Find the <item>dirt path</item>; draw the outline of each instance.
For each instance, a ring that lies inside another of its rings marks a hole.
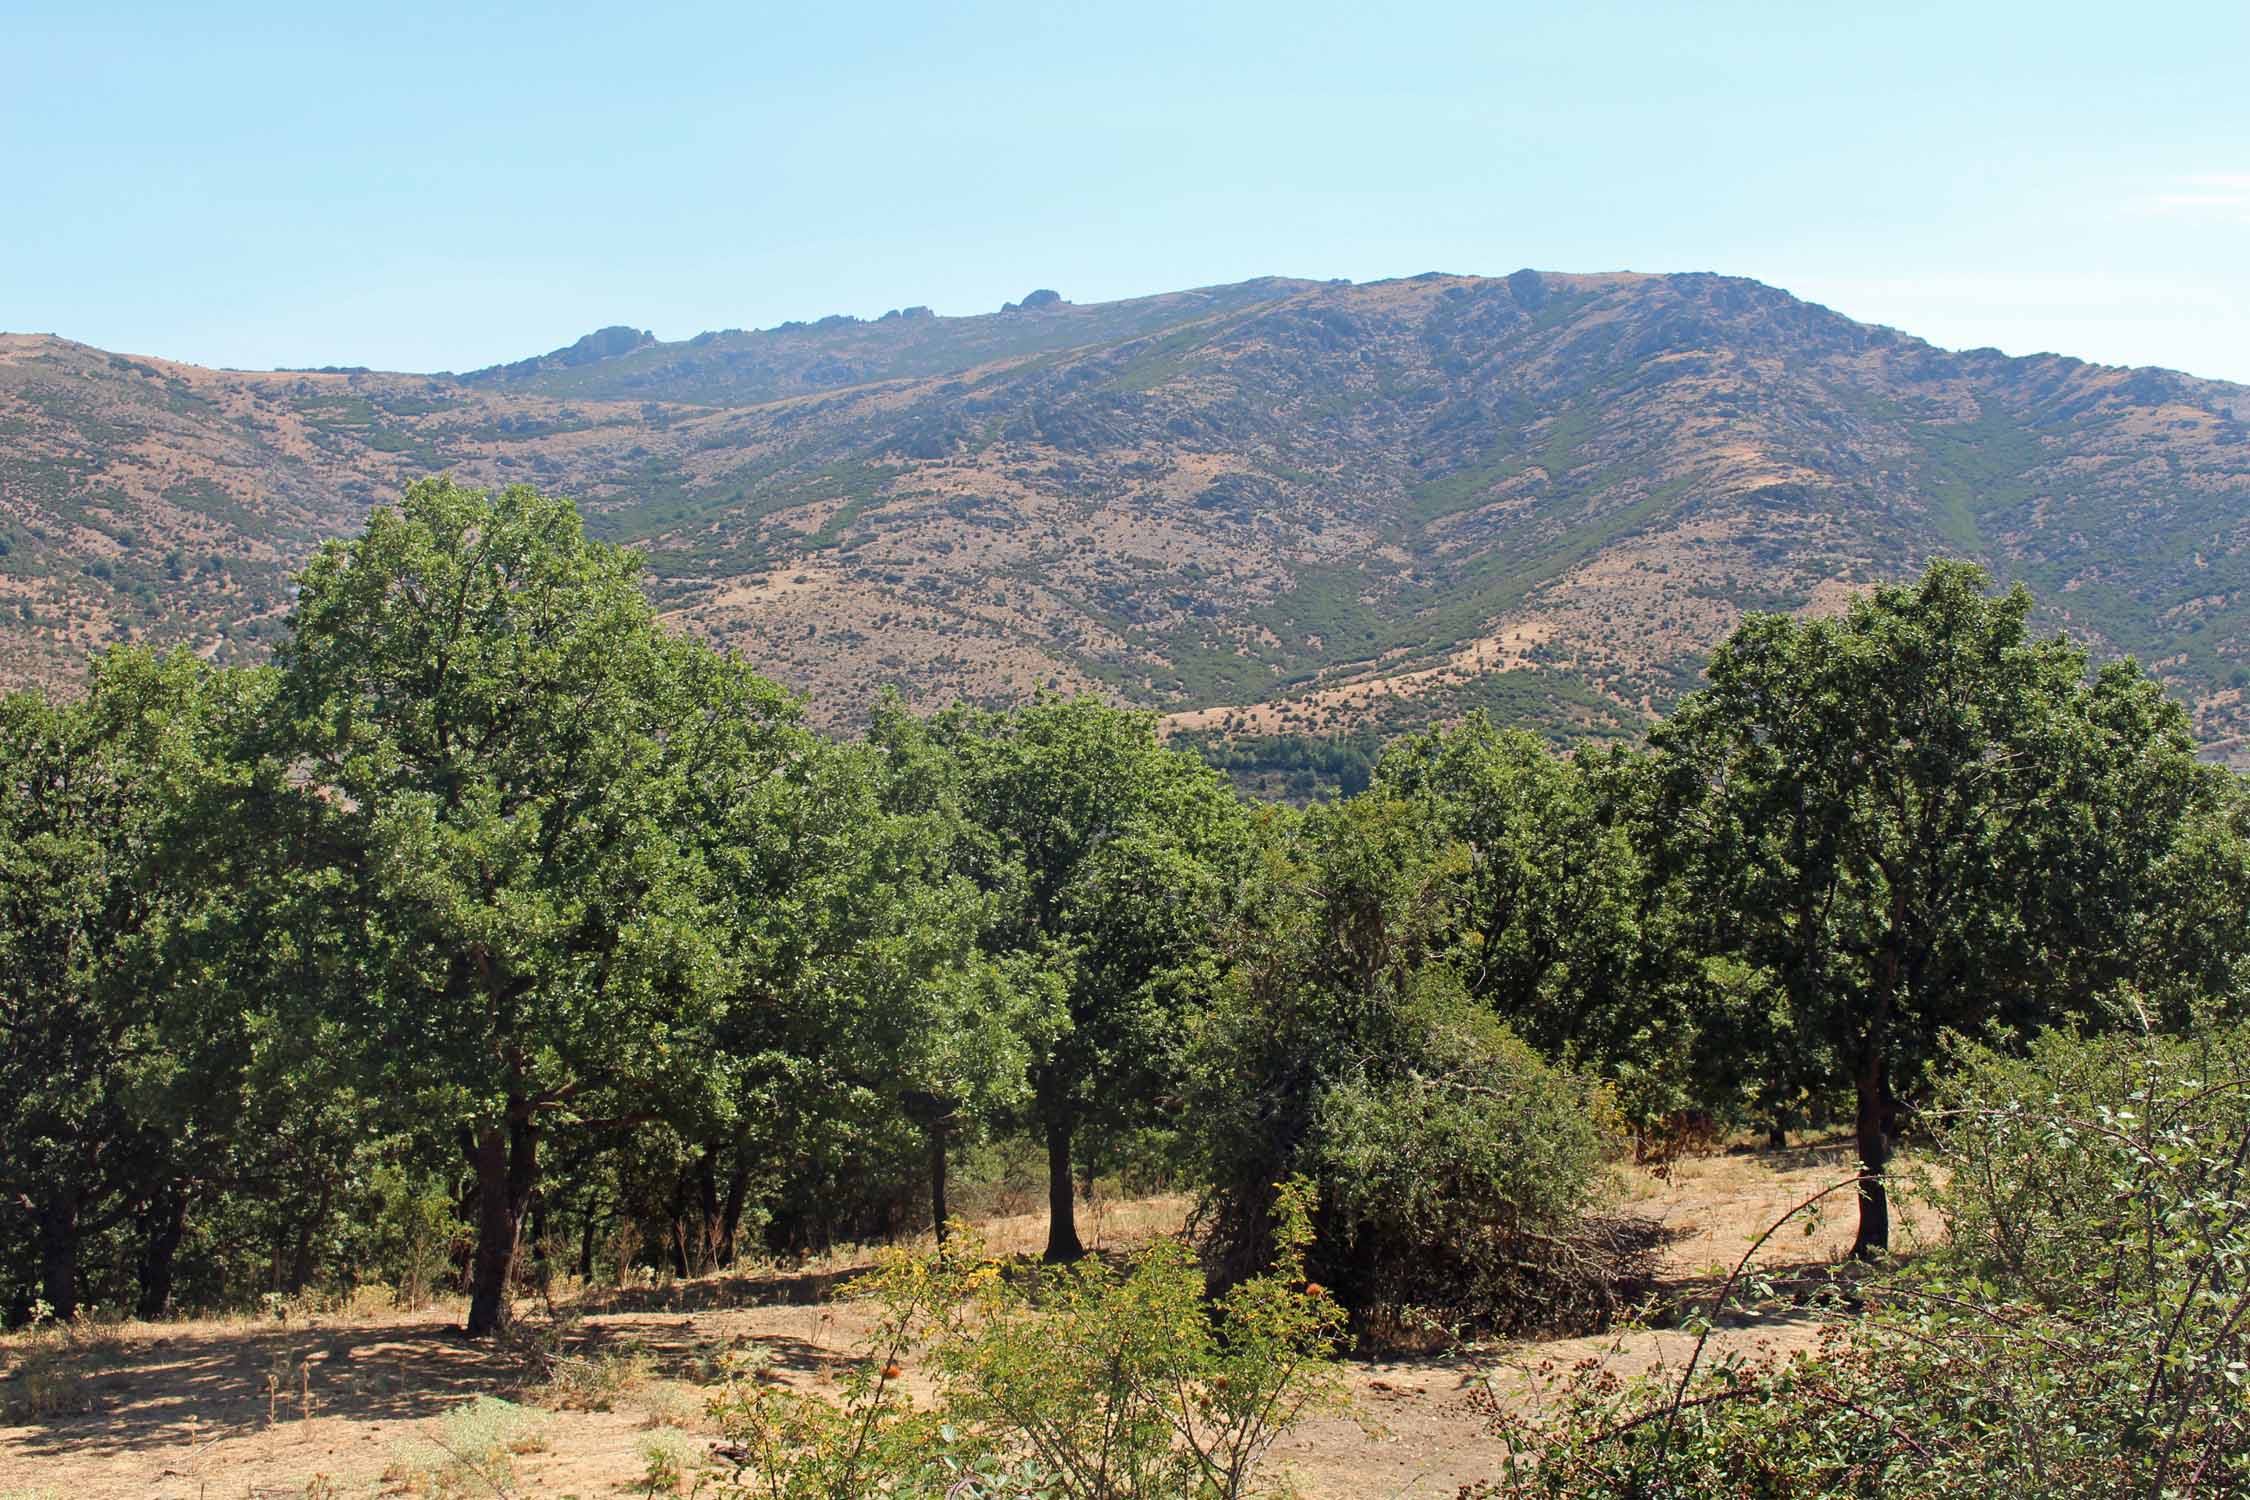
[[[521,1399],[520,1366],[456,1337],[457,1307],[417,1314],[315,1319],[310,1327],[249,1318],[125,1326],[88,1343],[73,1396],[82,1410],[0,1430],[0,1500],[269,1500],[404,1493],[385,1473],[408,1448],[425,1447],[439,1417],[483,1392]],[[559,1411],[547,1417],[543,1448],[515,1457],[513,1495],[590,1499],[636,1491],[655,1424],[697,1426],[698,1386],[726,1350],[758,1345],[791,1381],[821,1385],[848,1365],[867,1327],[867,1308],[830,1298],[855,1267],[843,1262],[782,1275],[712,1278],[668,1288],[613,1292],[587,1303],[581,1347],[644,1350],[646,1371],[607,1411]],[[1489,1378],[1506,1399],[1520,1399],[1519,1366],[1602,1357],[1625,1372],[1678,1363],[1691,1344],[1685,1334],[1641,1332],[1620,1337],[1558,1340],[1348,1366],[1354,1414],[1312,1421],[1280,1442],[1273,1457],[1309,1500],[1445,1497],[1494,1472],[1501,1454],[1468,1400]],[[1787,1207],[1840,1176],[1840,1165],[1819,1153],[1714,1157],[1682,1164],[1671,1182],[1641,1182],[1632,1206],[1668,1228],[1667,1273],[1676,1294],[1729,1267],[1753,1237]],[[1850,1241],[1849,1215],[1840,1210],[1804,1233],[1778,1235],[1764,1258],[1775,1266],[1833,1259]],[[1178,1219],[1178,1199],[1114,1206],[1103,1224],[1113,1243],[1127,1243]],[[1789,1349],[1813,1337],[1808,1319],[1722,1330],[1721,1347]],[[997,1250],[1036,1243],[1037,1220],[997,1221],[986,1229]],[[20,1371],[0,1392],[21,1390]]]

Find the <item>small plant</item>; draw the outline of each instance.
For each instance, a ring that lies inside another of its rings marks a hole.
[[[638,1450],[643,1461],[642,1493],[647,1496],[676,1495],[682,1492],[690,1475],[705,1466],[706,1456],[702,1447],[682,1432],[668,1427],[658,1429],[640,1441]]]
[[[411,1305],[417,1306],[427,1298],[419,1297],[411,1303],[399,1290],[385,1281],[356,1284],[332,1299],[333,1312],[347,1320],[361,1321],[384,1317]]]
[[[636,1344],[616,1350],[585,1355],[556,1354],[546,1362],[547,1380],[539,1392],[539,1400],[550,1408],[609,1411],[620,1396],[639,1389],[650,1380],[655,1366],[649,1354]]]
[[[1311,1189],[1293,1180],[1276,1192],[1276,1258],[1269,1272],[1240,1282],[1214,1305],[1204,1300],[1202,1274],[1183,1245],[1162,1241],[1139,1254],[1121,1274],[1092,1260],[1019,1286],[991,1277],[975,1286],[978,1316],[945,1324],[933,1354],[947,1382],[948,1413],[969,1423],[1006,1459],[1039,1465],[1054,1493],[1072,1500],[1125,1500],[1178,1495],[1240,1500],[1273,1443],[1306,1414],[1342,1405],[1343,1393],[1332,1360],[1345,1315],[1323,1288],[1305,1279],[1305,1253],[1313,1238]]]
[[[1012,1280],[961,1231],[935,1256],[886,1255],[857,1289],[881,1305],[874,1336],[844,1377],[840,1397],[792,1390],[757,1363],[740,1363],[709,1409],[725,1440],[713,1450],[737,1469],[716,1481],[717,1494],[750,1500],[1244,1500],[1272,1443],[1309,1412],[1343,1404],[1333,1356],[1345,1315],[1322,1288],[1306,1280],[1304,1252],[1312,1237],[1310,1189],[1293,1181],[1278,1192],[1278,1252],[1271,1272],[1241,1282],[1215,1304],[1206,1301],[1202,1274],[1183,1245],[1160,1242],[1117,1270],[1095,1261]],[[905,1388],[911,1360],[936,1388],[933,1406],[918,1407]]]
[[[669,1381],[655,1383],[640,1393],[639,1403],[643,1413],[643,1425],[652,1429],[683,1429],[701,1426],[705,1415],[705,1403],[693,1390]]]
[[[441,1418],[436,1431],[421,1443],[406,1445],[396,1452],[386,1477],[434,1495],[448,1497],[480,1493],[510,1494],[516,1481],[514,1458],[547,1447],[545,1414],[496,1397],[481,1396]]]
[[[866,1284],[883,1308],[867,1347],[844,1376],[838,1398],[788,1389],[758,1357],[731,1356],[727,1384],[709,1400],[708,1414],[726,1441],[713,1451],[736,1465],[736,1472],[720,1481],[719,1492],[733,1500],[863,1500],[867,1497],[932,1495],[952,1433],[935,1415],[917,1410],[903,1387],[904,1361],[931,1325],[956,1312],[981,1268],[969,1268],[958,1249],[923,1260],[898,1251],[886,1256]]]

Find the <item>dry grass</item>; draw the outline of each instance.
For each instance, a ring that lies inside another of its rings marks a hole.
[[[0,1417],[11,1423],[45,1422],[93,1410],[98,1402],[97,1383],[120,1362],[127,1344],[126,1330],[116,1323],[89,1317],[67,1324],[45,1322],[0,1342]]]
[[[640,1492],[652,1471],[691,1472],[704,1440],[703,1394],[730,1357],[757,1357],[780,1378],[806,1388],[833,1389],[869,1331],[874,1309],[841,1293],[872,1260],[873,1247],[844,1247],[826,1256],[668,1284],[572,1291],[560,1317],[541,1335],[552,1352],[543,1378],[515,1351],[466,1344],[454,1333],[458,1304],[402,1312],[373,1298],[174,1323],[121,1323],[44,1338],[80,1372],[69,1409],[0,1430],[0,1498],[57,1489],[75,1500],[192,1500],[260,1496],[481,1495],[560,1497]],[[1492,1471],[1500,1455],[1474,1412],[1489,1379],[1512,1391],[1511,1364],[1598,1357],[1628,1371],[1677,1361],[1688,1344],[1682,1333],[1641,1331],[1601,1338],[1470,1348],[1351,1365],[1347,1374],[1361,1418],[1327,1418],[1288,1435],[1275,1455],[1307,1500],[1448,1496]],[[1846,1173],[1846,1146],[1831,1144],[1788,1153],[1727,1152],[1678,1162],[1668,1182],[1628,1172],[1629,1210],[1661,1220],[1669,1234],[1662,1273],[1671,1291],[1690,1296],[1788,1207]],[[1099,1199],[1082,1209],[1081,1234],[1102,1250],[1119,1250],[1180,1228],[1189,1201],[1177,1197]],[[1836,1259],[1849,1244],[1849,1206],[1801,1232],[1776,1237],[1762,1258],[1777,1268]],[[1044,1215],[1024,1212],[980,1220],[985,1240],[1000,1253],[1035,1255],[1045,1242]],[[1811,1338],[1814,1325],[1782,1315],[1720,1332],[1724,1348],[1793,1347]],[[0,1342],[11,1372],[36,1341],[21,1334]],[[466,1465],[439,1444],[476,1457]]]
[[[413,1492],[440,1497],[493,1493],[506,1496],[517,1488],[517,1459],[549,1448],[549,1420],[543,1413],[491,1396],[480,1396],[428,1425],[425,1436],[398,1445],[383,1477]]]

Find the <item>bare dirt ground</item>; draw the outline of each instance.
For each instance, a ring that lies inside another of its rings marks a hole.
[[[443,1305],[413,1313],[375,1310],[115,1325],[82,1340],[68,1411],[30,1425],[0,1427],[0,1500],[279,1500],[407,1493],[398,1456],[427,1446],[443,1414],[484,1393],[532,1403],[519,1361],[463,1342],[454,1330],[462,1309]],[[593,1497],[645,1492],[643,1447],[659,1425],[685,1429],[669,1441],[701,1447],[700,1393],[722,1352],[760,1345],[786,1379],[811,1384],[833,1381],[849,1365],[869,1323],[869,1309],[835,1294],[867,1261],[843,1256],[826,1262],[649,1287],[593,1290],[579,1299],[578,1349],[639,1349],[644,1373],[605,1410],[555,1410],[533,1450],[516,1457],[509,1497]],[[1623,1373],[1679,1363],[1693,1342],[1681,1332],[1639,1331],[1615,1335],[1501,1345],[1349,1364],[1353,1412],[1309,1422],[1277,1445],[1269,1477],[1289,1477],[1308,1500],[1447,1496],[1496,1470],[1501,1446],[1484,1431],[1469,1398],[1488,1382],[1502,1400],[1526,1400],[1522,1368],[1602,1357]],[[1668,1181],[1633,1173],[1628,1207],[1665,1225],[1664,1289],[1678,1299],[1715,1284],[1764,1228],[1802,1199],[1847,1175],[1842,1148],[1716,1155],[1680,1162]],[[1758,1257],[1775,1268],[1832,1262],[1848,1247],[1852,1223],[1848,1192],[1807,1232],[1792,1223]],[[1101,1204],[1089,1215],[1092,1240],[1116,1249],[1178,1226],[1184,1199]],[[1808,1317],[1782,1316],[1721,1329],[1719,1347],[1785,1351],[1811,1342],[1817,1325]],[[1044,1224],[1028,1216],[984,1224],[988,1244],[1000,1254],[1036,1249]],[[0,1341],[0,1399],[21,1391],[23,1340]]]

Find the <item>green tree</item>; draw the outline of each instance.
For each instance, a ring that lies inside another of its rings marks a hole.
[[[1025,954],[989,951],[986,940],[998,909],[996,898],[971,878],[961,845],[976,838],[943,779],[926,777],[927,761],[917,763],[911,728],[892,722],[886,734],[897,754],[870,745],[833,748],[798,847],[820,851],[793,879],[784,917],[802,953],[789,986],[797,1024],[793,1055],[812,1060],[833,1093],[816,1107],[829,1114],[868,1108],[905,1117],[923,1137],[933,1225],[941,1241],[947,1235],[947,1164],[951,1151],[1020,1106],[1029,1095],[1029,1067],[1063,1022],[1058,983]]]
[[[1647,885],[1631,827],[1610,814],[1589,766],[1557,755],[1531,734],[1497,729],[1480,710],[1455,727],[1402,737],[1387,748],[1376,770],[1375,791],[1427,809],[1437,835],[1460,845],[1468,859],[1461,877],[1460,916],[1449,945],[1466,988],[1546,1052],[1615,1070],[1641,1063],[1653,1050],[1683,1050],[1659,1013],[1669,996],[1645,982],[1644,933],[1663,916],[1643,901]]]
[[[221,749],[210,733],[216,676],[192,656],[121,649],[96,659],[90,693],[80,702],[56,703],[28,691],[0,699],[0,971],[8,976],[0,991],[0,1139],[0,1199],[29,1218],[41,1297],[63,1319],[80,1305],[80,1247],[86,1237],[133,1210],[131,1186],[150,1177],[149,1158],[161,1154],[160,1101],[176,1066],[166,1035],[166,945],[195,899],[196,871],[181,855],[180,810],[193,804]]]
[[[1207,989],[1209,938],[1250,847],[1250,817],[1219,776],[1196,757],[1163,746],[1151,714],[1115,709],[1095,699],[1045,696],[1006,715],[951,709],[919,729],[896,716],[877,725],[879,743],[904,762],[923,766],[916,778],[948,777],[962,813],[989,837],[959,856],[997,899],[986,945],[1022,973],[1047,973],[1063,995],[1062,1013],[1028,1070],[1035,1116],[1045,1134],[1049,1161],[1050,1231],[1046,1258],[1066,1262],[1084,1254],[1075,1223],[1073,1145],[1083,1126],[1145,1117],[1178,1075],[1184,1012]],[[913,743],[926,733],[941,765]]]
[[[2130,662],[2089,673],[2086,655],[2062,639],[2032,640],[2025,625],[2033,601],[2021,588],[1994,598],[1980,569],[1940,561],[1916,585],[1879,588],[1837,620],[1753,614],[1712,659],[1709,685],[1651,734],[1665,795],[1655,823],[1703,903],[1710,943],[1773,976],[1800,1035],[1816,1039],[1849,1075],[1863,1181],[1857,1253],[1887,1248],[1890,1216],[1882,1172],[1892,1154],[1901,1108],[1946,1029],[2030,1024],[2086,1007],[2108,986],[2169,964],[2150,905],[2176,848],[2226,803],[2223,775],[2197,765],[2185,714]]]
[[[571,504],[517,486],[491,495],[436,478],[410,486],[397,510],[378,508],[360,540],[326,546],[308,567],[280,659],[287,748],[330,809],[338,859],[373,892],[366,929],[352,935],[374,958],[375,980],[350,1017],[376,1093],[453,1123],[477,1178],[477,1241],[468,1332],[483,1336],[500,1325],[545,1133],[561,1125],[724,1110],[726,1068],[710,1037],[735,986],[725,909],[692,816],[773,775],[799,744],[785,695],[727,658],[660,630],[641,591],[636,555],[587,540]]]
[[[1245,918],[1232,936],[1236,961],[1217,1003],[1199,1024],[1187,1104],[1206,1190],[1211,1259],[1221,1281],[1235,1281],[1261,1266],[1274,1226],[1275,1184],[1302,1174],[1318,1192],[1309,1272],[1352,1311],[1359,1329],[1393,1332],[1414,1308],[1480,1321],[1532,1312],[1549,1317],[1588,1286],[1569,1286],[1565,1235],[1598,1186],[1603,1148],[1586,1089],[1560,1075],[1464,989],[1451,936],[1462,918],[1470,857],[1424,805],[1371,793],[1310,811],[1266,853]]]

